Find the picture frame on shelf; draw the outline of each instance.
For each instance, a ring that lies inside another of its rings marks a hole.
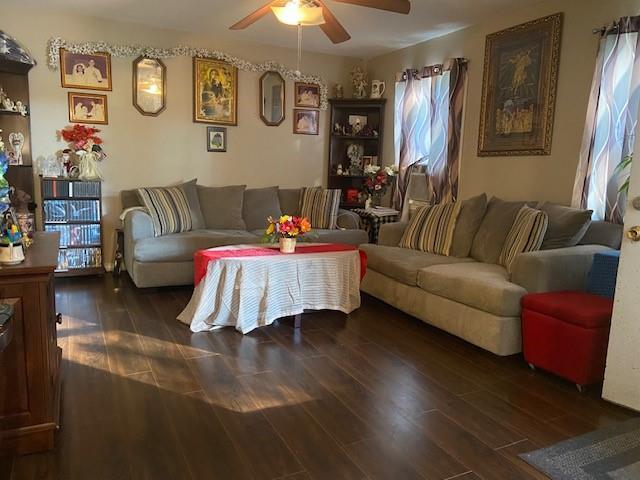
[[[320,108],[320,85],[312,83],[295,82],[294,87],[294,99],[295,97],[294,105],[295,107],[310,108]]]
[[[160,59],[156,59],[140,56],[133,61],[133,105],[142,115],[149,116],[157,116],[165,110],[166,106],[166,66]]]
[[[478,156],[508,156],[549,155],[551,150],[563,14],[557,13],[512,27],[489,35],[486,39],[478,148]]]
[[[99,90],[112,91],[111,63],[111,55],[108,53],[94,53],[90,54],[76,53],[60,48],[60,57],[61,87],[66,88],[93,90]]]
[[[227,128],[225,127],[207,126],[207,152],[227,152]]]
[[[362,166],[363,170],[366,169],[367,166],[376,165],[373,160],[375,158],[372,156],[364,155],[366,156],[362,156]]]
[[[314,135],[319,135],[319,110],[301,109],[293,109],[293,134]]]
[[[237,125],[237,98],[238,72],[236,67],[226,62],[207,58],[193,57],[193,90],[194,98],[193,105],[194,109],[193,116],[194,122],[227,125]]]
[[[368,123],[368,117],[365,115],[360,115],[352,114],[348,116],[348,124],[350,128],[351,135],[357,136],[361,134],[364,128]]]
[[[107,96],[102,94],[85,93],[75,92],[68,92],[69,121],[73,123],[94,124],[108,124],[108,111]]]

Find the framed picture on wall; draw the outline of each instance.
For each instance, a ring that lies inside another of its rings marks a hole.
[[[68,92],[69,121],[74,123],[97,124],[108,124],[108,112],[107,99],[106,95],[74,92]]]
[[[295,107],[320,108],[320,87],[316,84],[299,82],[295,82],[294,87],[295,102]]]
[[[293,111],[293,134],[318,135],[319,131],[319,110],[295,109]]]
[[[207,151],[212,152],[226,152],[227,144],[227,131],[226,127],[220,127],[209,126],[207,129]]]
[[[478,156],[550,155],[551,149],[563,14],[559,13],[522,24],[487,36],[485,46],[485,58],[478,149]]]
[[[61,83],[62,87],[68,88],[112,91],[111,65],[111,56],[107,53],[100,53],[86,54],[74,53],[62,48],[60,50],[60,61]]]
[[[237,68],[226,62],[204,58],[194,57],[193,63],[194,122],[198,122],[228,125],[237,125]]]

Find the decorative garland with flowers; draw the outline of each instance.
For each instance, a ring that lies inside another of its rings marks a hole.
[[[138,45],[115,45],[104,42],[71,43],[59,37],[51,37],[48,42],[48,64],[50,69],[55,70],[59,68],[60,61],[59,52],[60,48],[64,48],[72,53],[91,54],[102,52],[108,53],[115,57],[136,57],[143,56],[157,59],[170,58],[180,56],[211,58],[227,62],[243,71],[258,73],[269,71],[276,71],[288,80],[318,84],[320,88],[320,108],[324,110],[328,109],[328,86],[320,76],[304,74],[273,61],[256,64],[240,58],[232,56],[220,51],[186,46],[180,46],[169,48],[160,48]]]

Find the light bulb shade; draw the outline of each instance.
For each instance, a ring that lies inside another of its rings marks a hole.
[[[298,2],[290,1],[283,6],[272,6],[271,8],[278,20],[282,23],[295,26],[299,25],[306,26],[312,26],[324,24],[325,20],[323,16],[323,11],[322,7],[314,6],[301,6]]]

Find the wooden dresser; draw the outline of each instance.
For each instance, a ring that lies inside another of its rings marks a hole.
[[[55,306],[54,273],[58,260],[59,233],[36,232],[34,245],[27,251],[25,262],[16,266],[0,267],[0,302],[13,304],[14,316],[0,331],[6,340],[0,343],[6,345],[0,353],[0,454],[22,454],[53,449],[55,431],[59,424],[60,400],[60,378],[61,348],[57,347],[56,326],[57,318]]]

